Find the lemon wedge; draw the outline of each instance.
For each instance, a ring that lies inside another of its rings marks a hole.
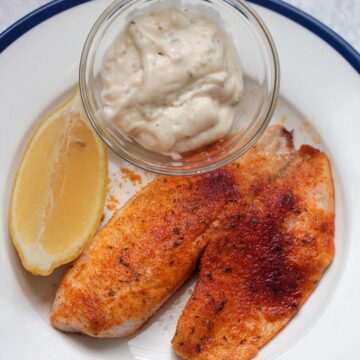
[[[73,96],[59,108],[45,118],[35,131],[28,144],[15,179],[12,192],[10,212],[10,231],[13,242],[18,252],[24,267],[35,275],[48,275],[57,267],[74,259],[80,254],[86,243],[95,233],[102,217],[107,185],[107,159],[105,146],[95,133],[86,119],[80,98],[78,89]]]

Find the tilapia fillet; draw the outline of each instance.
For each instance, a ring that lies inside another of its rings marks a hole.
[[[159,177],[136,195],[95,237],[80,257],[67,272],[61,282],[52,308],[51,321],[56,328],[64,331],[79,332],[98,337],[122,337],[135,332],[191,274],[206,244],[200,236],[219,215],[225,205],[235,196],[234,185],[234,167],[230,167],[206,175],[191,177]]]
[[[228,204],[218,219],[217,226],[209,228],[203,236],[208,245],[201,258],[200,273],[195,289],[178,322],[176,333],[172,342],[174,350],[181,358],[190,360],[245,360],[254,358],[259,350],[285,326],[298,311],[314,289],[334,257],[334,190],[329,162],[325,154],[308,146],[303,146],[296,152],[289,142],[275,173],[271,174],[271,163],[258,154],[250,154],[239,161],[240,175],[237,182],[238,201]],[[268,174],[262,170],[268,166]],[[268,151],[265,156],[273,157]]]

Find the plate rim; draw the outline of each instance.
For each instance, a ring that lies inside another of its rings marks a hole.
[[[287,352],[281,353],[280,357],[284,356],[287,357],[288,355],[287,356],[288,353],[292,354],[294,352],[291,350],[293,347],[297,349],[305,337],[308,337],[308,335],[304,333],[305,336],[304,336],[293,342],[286,351]],[[357,81],[359,79],[355,76],[353,75],[357,73],[355,73],[351,70],[347,64],[347,62],[341,61],[339,62],[340,70],[345,67],[345,69],[349,75],[353,77],[354,78],[352,79]],[[5,62],[7,59],[7,55],[12,55],[13,50],[21,50],[22,47],[19,48],[18,44],[17,45],[16,42],[14,46],[10,47],[9,52],[4,54]],[[332,57],[340,59],[339,58],[339,56],[337,52],[332,52],[331,47],[328,47],[328,51],[331,53]],[[298,27],[298,30],[300,34],[302,32],[304,35],[309,36],[306,30],[305,31],[303,27]],[[20,41],[27,40],[27,37],[32,35],[31,31],[26,37],[26,38],[20,39]],[[49,22],[47,22],[40,26],[42,29],[43,25],[45,27],[47,27]],[[51,23],[55,20],[61,16],[57,17],[54,17],[50,22]],[[81,12],[81,8],[76,8],[76,7],[73,9]],[[283,21],[286,22],[287,22],[287,18],[282,16]],[[310,40],[314,40],[316,42],[318,37],[312,37],[314,38]],[[37,30],[42,30],[40,29],[39,28],[34,30],[33,33],[36,32],[37,34]],[[327,313],[329,310],[328,305],[329,307],[330,303],[329,301],[327,308]],[[65,14],[64,15],[68,13],[72,13],[72,9],[71,11],[65,12]],[[271,15],[276,16],[276,12],[275,12]],[[85,5],[83,6],[87,8],[87,4],[83,4]],[[92,5],[93,4],[89,2],[88,5]],[[353,244],[351,242],[350,244],[351,248]],[[313,325],[315,327],[316,322],[314,322]],[[335,290],[337,291],[340,289],[338,288]],[[88,2],[84,1],[82,2],[86,3]],[[0,55],[0,59],[1,61],[1,57]],[[344,267],[343,272],[345,269]],[[346,264],[347,266],[349,265],[347,264]],[[343,276],[342,274],[341,278]],[[335,294],[336,293],[332,294],[335,295]],[[302,353],[302,352],[303,351],[299,352]],[[341,281],[343,280],[342,278]]]
[[[248,0],[248,1],[278,13],[287,18],[297,23],[319,37],[328,44],[335,50],[360,74],[360,53],[342,37],[329,27],[317,19],[296,7],[281,0]],[[53,0],[48,3],[34,10],[21,18],[0,33],[0,54],[15,41],[27,32],[42,22],[58,14],[71,8],[94,0]]]

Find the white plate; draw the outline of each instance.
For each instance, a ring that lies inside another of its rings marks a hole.
[[[0,51],[7,47],[0,55],[0,97],[1,109],[0,132],[0,181],[2,200],[0,251],[0,359],[143,359],[156,360],[175,359],[170,344],[178,316],[189,294],[194,279],[190,280],[137,335],[127,339],[101,340],[58,332],[49,325],[48,317],[51,302],[62,268],[49,278],[35,277],[23,270],[9,238],[7,222],[11,184],[28,136],[45,113],[63,99],[76,82],[81,49],[91,25],[110,1],[106,0],[93,1],[74,7],[86,0],[58,0],[19,22],[0,37]],[[260,352],[258,359],[275,359],[300,360],[307,359],[360,359],[360,260],[360,157],[360,121],[360,60],[356,52],[322,25],[276,0],[252,0],[269,8],[256,5],[256,9],[267,23],[278,47],[282,70],[281,93],[284,98],[279,103],[273,122],[284,122],[287,127],[295,130],[298,143],[305,141],[326,150],[332,161],[336,191],[336,257],[317,289],[289,326]],[[111,192],[120,198],[122,203],[142,186],[123,179],[119,167],[134,168],[111,153],[110,158]],[[142,174],[143,184],[154,175]],[[316,35],[301,25],[309,27]]]

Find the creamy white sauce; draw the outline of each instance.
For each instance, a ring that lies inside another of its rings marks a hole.
[[[160,153],[182,153],[199,148],[225,136],[232,125],[243,90],[242,72],[233,48],[220,27],[210,19],[177,9],[171,8],[140,16],[131,21],[109,49],[105,57],[101,74],[103,86],[101,94],[105,116],[118,130],[136,141],[146,148]]]

